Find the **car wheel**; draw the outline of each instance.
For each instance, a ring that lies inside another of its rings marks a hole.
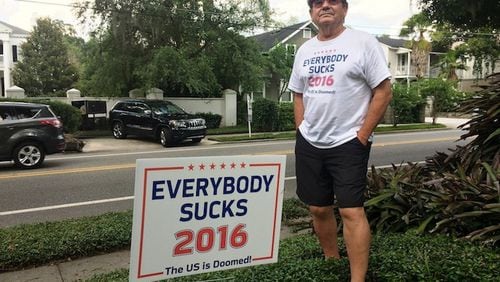
[[[192,138],[192,142],[195,143],[200,143],[202,139],[203,138]]]
[[[23,143],[15,148],[13,156],[13,159],[17,167],[25,169],[30,169],[37,168],[41,166],[44,160],[45,156],[45,152],[43,148],[40,144],[33,142],[26,142],[28,143]]]
[[[160,142],[162,146],[167,147],[173,144],[173,140],[171,130],[167,128],[162,128],[160,131]]]
[[[117,122],[113,123],[113,136],[117,139],[125,139],[127,136],[125,129],[122,122]]]

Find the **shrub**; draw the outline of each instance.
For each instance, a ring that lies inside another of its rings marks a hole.
[[[72,133],[78,130],[82,122],[82,118],[80,110],[75,107],[71,105],[56,101],[44,101],[43,104],[49,105],[56,115],[62,120],[64,126],[65,132]]]
[[[252,108],[253,112],[253,125],[257,131],[273,131],[276,127],[276,123],[278,119],[278,103],[264,98],[259,98],[253,102]]]
[[[374,236],[372,244],[368,271],[367,276],[367,281],[498,281],[497,266],[500,255],[494,250],[489,249],[466,242],[458,241],[442,236],[418,236],[413,233],[404,234],[388,234],[381,236]],[[220,280],[243,281],[349,281],[349,263],[346,257],[346,251],[341,239],[340,253],[343,258],[339,260],[325,260],[315,236],[303,235],[285,239],[280,242],[279,258],[277,263],[202,274],[177,278],[171,281],[211,281]],[[94,276],[90,281],[128,281],[128,270],[121,270],[107,274]]]
[[[222,117],[221,115],[212,113],[205,113],[199,112],[195,114],[195,115],[199,116],[205,119],[206,123],[207,129],[212,129],[219,128],[221,123]]]
[[[53,261],[95,255],[100,253],[118,250],[129,246],[131,241],[132,212],[124,213],[110,213],[104,215],[57,222],[51,222],[29,225],[22,225],[4,229],[0,229],[0,271],[17,269],[28,266],[42,265]]]
[[[425,101],[418,92],[416,87],[413,84],[409,86],[407,84],[395,83],[393,86],[393,98],[391,101],[391,107],[393,118],[393,124],[396,125],[400,123],[415,123],[420,122],[419,117],[421,108],[425,105]]]
[[[294,111],[294,107],[293,103],[279,103],[279,110],[278,115],[277,130],[279,131],[283,131],[292,130],[295,128]]]

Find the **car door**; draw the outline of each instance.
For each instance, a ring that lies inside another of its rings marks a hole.
[[[9,141],[13,135],[17,132],[14,108],[10,105],[0,105],[0,156],[2,159],[9,158],[12,146],[12,145]]]
[[[153,125],[152,112],[151,108],[147,105],[143,103],[138,103],[137,106],[137,119],[136,124],[138,125],[137,128],[141,133],[141,135],[149,136],[153,136]]]

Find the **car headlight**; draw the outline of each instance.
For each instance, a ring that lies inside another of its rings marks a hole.
[[[187,127],[187,123],[185,121],[181,120],[171,120],[170,122],[169,120],[169,125],[173,128],[177,129],[178,128],[185,128]]]

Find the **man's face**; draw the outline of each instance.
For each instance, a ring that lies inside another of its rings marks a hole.
[[[343,25],[345,17],[347,13],[347,6],[343,5],[341,0],[312,0],[312,6],[310,10],[310,15],[312,20],[315,24],[319,26],[326,25]]]

